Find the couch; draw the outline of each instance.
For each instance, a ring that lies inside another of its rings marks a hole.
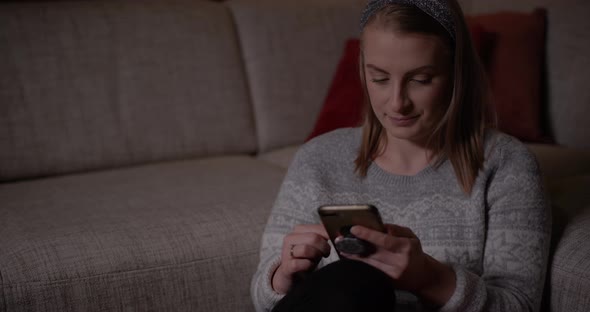
[[[88,1],[0,1],[0,311],[253,311],[249,293],[249,282],[257,264],[260,236],[291,157],[312,130],[346,39],[358,35],[357,22],[364,0],[231,0],[223,2],[200,0],[167,0],[123,1],[96,0]],[[590,62],[589,3],[583,0],[553,1],[466,0],[462,2],[469,15],[500,10],[529,10],[539,5],[548,8],[547,69],[548,102],[544,111],[554,139],[554,144],[528,144],[541,163],[554,213],[553,245],[546,287],[544,311],[588,311],[590,307],[590,199],[587,192],[590,185],[590,89],[586,87]]]

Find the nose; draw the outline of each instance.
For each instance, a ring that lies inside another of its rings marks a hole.
[[[406,112],[410,107],[410,102],[407,95],[407,91],[403,82],[402,82],[392,84],[388,105],[392,108],[393,112],[402,113]]]

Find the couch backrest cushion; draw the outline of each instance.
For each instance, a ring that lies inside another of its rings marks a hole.
[[[544,109],[550,129],[556,142],[566,146],[590,149],[590,89],[587,85],[590,80],[590,48],[590,20],[588,16],[590,9],[590,2],[586,0],[516,0],[462,0],[461,2],[466,12],[473,14],[512,10],[529,12],[538,7],[547,8],[547,42],[546,46],[547,84],[548,105]]]
[[[250,86],[258,133],[259,148],[262,152],[292,144],[302,143],[311,132],[315,121],[320,110],[346,41],[349,37],[358,37],[358,23],[365,0],[234,0],[226,2],[231,8],[234,15],[241,43]]]
[[[230,10],[222,4],[205,1],[52,1],[46,2],[0,3],[0,181],[164,160],[229,153],[255,152],[256,147],[255,128],[239,46]]]

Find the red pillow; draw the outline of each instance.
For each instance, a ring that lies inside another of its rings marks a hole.
[[[509,12],[469,17],[467,19],[473,42],[490,77],[494,101],[498,116],[499,129],[526,141],[545,141],[541,127],[540,113],[541,93],[541,75],[544,56],[545,10],[538,9],[531,14]],[[339,63],[327,96],[314,128],[307,140],[324,133],[343,127],[354,127],[360,125],[362,117],[363,92],[359,77],[358,59],[359,47],[359,39],[351,39],[346,42],[344,54]]]
[[[490,82],[494,106],[497,114],[499,129],[524,141],[535,142],[542,142],[547,141],[541,122],[541,110],[543,95],[542,86],[545,44],[546,11],[542,9],[537,9],[530,13],[505,12],[467,17],[468,22],[479,25],[486,31],[494,35],[494,48],[484,61]]]

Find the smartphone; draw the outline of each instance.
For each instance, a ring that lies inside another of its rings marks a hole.
[[[379,212],[375,206],[364,204],[358,205],[325,205],[318,208],[318,213],[331,241],[339,253],[355,254],[365,256],[374,252],[374,245],[355,237],[350,232],[350,228],[355,225],[361,225],[385,233],[386,231]]]

